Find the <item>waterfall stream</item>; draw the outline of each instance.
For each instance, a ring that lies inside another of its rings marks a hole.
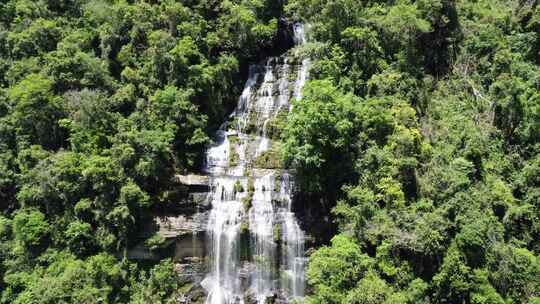
[[[291,209],[293,181],[286,171],[271,163],[277,151],[268,126],[291,110],[291,98],[301,98],[301,91],[306,80],[309,60],[305,59],[298,63],[291,63],[286,54],[279,57],[269,57],[264,64],[251,66],[249,76],[237,106],[230,119],[217,134],[217,144],[207,151],[206,171],[210,177],[211,191],[211,209],[207,229],[209,239],[210,271],[202,284],[208,293],[206,304],[267,303],[268,299],[279,299],[283,304],[293,300],[302,301],[304,294],[304,235]],[[300,23],[294,26],[295,44],[305,43],[304,28]]]

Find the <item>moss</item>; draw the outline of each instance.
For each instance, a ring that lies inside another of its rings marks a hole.
[[[282,107],[279,111],[274,117],[270,119],[266,125],[266,131],[267,137],[273,140],[279,140],[281,134],[286,124],[288,112],[288,107]]]
[[[239,137],[236,135],[231,135],[227,137],[229,138],[228,139],[230,143],[230,144],[235,145],[237,145],[239,142]]]
[[[279,243],[281,242],[281,226],[278,224],[274,224],[273,229],[273,236],[274,242]]]
[[[179,293],[184,294],[188,293],[192,288],[193,287],[193,283],[190,282],[186,282],[186,283],[180,286],[178,290]]]
[[[241,223],[240,228],[240,245],[239,243],[240,249],[239,247],[240,260],[249,260],[251,257],[250,252],[251,254],[250,245],[250,238],[249,223],[246,219]]]
[[[145,241],[145,245],[149,248],[149,250],[154,252],[164,248],[166,241],[166,239],[162,236],[158,234],[154,234],[153,236],[149,238]]]
[[[273,297],[268,297],[270,298],[266,298],[264,302],[264,304],[275,304],[276,302],[275,303],[275,298]]]
[[[241,201],[243,203],[244,209],[247,213],[252,206],[253,197],[253,193],[251,191],[247,196],[243,197]]]
[[[236,193],[240,193],[244,192],[244,189],[242,185],[238,179],[234,185],[234,192]]]
[[[283,168],[283,164],[280,155],[280,148],[281,146],[279,142],[275,142],[272,146],[271,149],[260,154],[254,161],[254,167],[259,168],[274,169],[278,169]]]
[[[243,221],[240,225],[240,233],[243,234],[249,233],[249,223],[247,221]]]
[[[275,178],[274,183],[274,192],[279,193],[281,190],[282,181],[282,177],[281,175],[277,175]]]
[[[229,166],[233,167],[238,165],[240,162],[240,156],[236,150],[236,146],[238,143],[238,136],[229,136],[229,143],[230,141],[229,150]]]
[[[254,195],[255,189],[254,184],[254,180],[252,176],[250,176],[248,177],[247,186],[247,194],[244,198],[243,196],[242,200],[241,200],[244,206],[244,210],[247,212],[252,206],[252,203]]]
[[[253,193],[255,192],[254,181],[253,177],[251,176],[249,176],[248,179],[248,186],[247,184],[248,189],[248,193]]]
[[[239,161],[239,158],[236,152],[231,149],[230,153],[229,154],[229,165],[233,167],[238,165]]]
[[[256,112],[253,112],[253,111],[248,114],[249,115],[245,126],[244,127],[244,133],[248,134],[252,134],[256,132],[257,130],[257,116]]]
[[[233,118],[228,121],[227,126],[229,130],[236,130],[240,121],[240,117],[238,116],[234,116]]]

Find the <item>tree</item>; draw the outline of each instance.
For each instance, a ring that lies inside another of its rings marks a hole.
[[[94,238],[92,228],[90,224],[80,221],[70,222],[65,233],[65,239],[69,249],[72,252],[78,256],[83,256],[91,252],[94,248]]]
[[[351,95],[344,95],[328,81],[316,81],[306,84],[303,99],[295,103],[284,132],[284,157],[287,163],[296,169],[304,190],[310,192],[325,193],[330,197],[335,196],[335,192],[350,175],[351,162],[354,155],[354,130],[360,123],[357,113],[356,99]]]
[[[19,141],[31,144],[39,144],[48,149],[54,149],[58,148],[63,144],[64,136],[63,131],[58,124],[58,119],[64,116],[64,110],[60,98],[54,96],[52,89],[52,81],[46,77],[38,74],[31,74],[14,86],[8,92],[8,98],[12,101],[13,105],[12,119],[13,119],[17,136],[20,137]]]
[[[472,277],[471,269],[465,264],[463,256],[455,246],[451,246],[446,255],[439,272],[433,278],[434,299],[439,303],[445,303],[449,301],[456,303],[466,303],[469,301],[470,293],[472,288],[471,283]]]
[[[33,253],[37,253],[42,249],[47,246],[48,237],[50,236],[51,228],[44,214],[37,210],[20,210],[13,219],[13,231],[15,239],[23,246],[28,249]]]
[[[134,285],[135,292],[131,295],[130,303],[137,304],[141,304],[150,302],[155,303],[173,303],[175,296],[178,291],[179,284],[173,267],[173,263],[169,260],[163,260],[152,268],[148,274],[143,272]]]
[[[362,253],[359,247],[351,238],[344,235],[338,235],[333,238],[330,247],[324,247],[320,249],[311,256],[307,272],[308,282],[314,289],[314,295],[307,301],[310,303],[346,303],[347,295],[343,292],[353,288],[372,266],[373,262],[367,255]]]

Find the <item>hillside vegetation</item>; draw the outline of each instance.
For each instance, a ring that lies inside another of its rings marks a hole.
[[[482,1],[420,0],[416,1],[290,0],[286,8],[289,14],[310,24],[311,43],[302,49],[315,59],[303,100],[296,103],[284,134],[284,158],[297,172],[302,190],[320,198],[313,207],[328,209],[338,226],[338,232],[329,245],[319,249],[311,255],[307,272],[312,294],[307,303],[476,303],[540,303],[540,68],[540,6],[534,1]]]
[[[186,193],[172,182],[174,174],[198,171],[214,132],[237,102],[250,64],[285,50],[279,39],[285,20],[306,23],[308,42],[296,50],[300,56],[311,58],[310,79],[287,119],[272,136],[279,137],[281,161],[295,174],[300,196],[312,199],[302,207],[327,215],[335,235],[322,246],[309,252],[307,304],[392,304],[396,303],[495,304],[540,304],[540,2],[533,0],[48,0],[6,0],[0,2],[0,304],[107,303],[175,303],[182,289],[169,258],[156,263],[127,260],[127,249],[139,242],[140,229],[156,209],[164,208]],[[160,239],[155,237],[146,242],[159,247]]]
[[[179,288],[170,259],[153,266],[125,259],[127,248],[136,243],[142,224],[149,221],[150,210],[165,206],[180,195],[178,187],[170,182],[173,174],[196,170],[200,167],[210,136],[221,123],[240,93],[249,63],[255,62],[273,47],[282,7],[273,1],[195,1],[12,0],[0,2],[0,219],[0,303],[164,303],[173,301]],[[159,239],[152,238],[148,243],[159,246]]]

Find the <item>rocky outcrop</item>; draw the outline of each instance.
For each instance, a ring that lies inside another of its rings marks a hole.
[[[172,238],[178,237],[205,231],[206,224],[208,220],[208,212],[200,212],[194,214],[190,216],[181,214],[174,216],[159,216],[155,218],[157,224],[158,230],[158,234],[167,239]]]
[[[155,210],[152,220],[148,222],[141,228],[140,241],[128,251],[128,256],[133,259],[144,259],[155,260],[167,257],[173,257],[175,261],[182,263],[196,259],[202,260],[206,256],[205,235],[205,229],[207,224],[209,208],[207,199],[208,193],[204,192],[188,192],[183,198],[179,198],[176,202],[169,203],[166,208]],[[162,237],[164,241],[158,250],[151,251],[146,244],[145,241],[156,234]],[[202,176],[190,175],[182,180],[196,186],[201,186],[208,181]]]
[[[179,174],[174,176],[175,180],[176,181],[182,184],[189,186],[199,186],[204,187],[209,185],[209,180],[208,176],[204,175],[191,174],[185,175],[181,175]]]

